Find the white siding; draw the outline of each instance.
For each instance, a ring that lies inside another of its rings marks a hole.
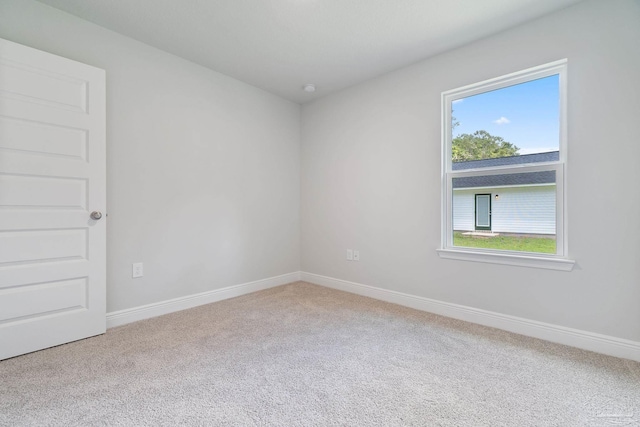
[[[476,190],[466,190],[455,190],[453,197],[453,229],[456,231],[470,231],[474,230],[474,224],[475,206],[474,195],[476,194]]]
[[[453,223],[455,231],[467,231],[474,230],[474,195],[491,193],[492,231],[509,233],[544,234],[555,235],[555,185],[540,186],[472,189],[454,190],[453,207]],[[499,198],[495,199],[497,193]]]

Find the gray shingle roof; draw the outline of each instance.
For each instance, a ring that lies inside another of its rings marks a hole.
[[[512,174],[479,176],[460,178],[454,178],[453,183],[453,188],[471,188],[478,187],[511,186],[538,184],[547,184],[556,182],[555,171],[543,171],[541,172],[518,173]],[[559,151],[553,151],[551,152],[490,159],[461,162],[455,162],[451,165],[453,170],[460,170],[489,167],[533,163],[559,161]]]
[[[549,152],[506,157],[458,162],[453,162],[452,167],[453,170],[459,170],[490,167],[511,165],[528,163],[551,162],[559,160],[559,151],[553,151]]]

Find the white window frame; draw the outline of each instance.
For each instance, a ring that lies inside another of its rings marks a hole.
[[[569,271],[573,268],[575,261],[568,259],[566,188],[567,169],[566,165],[567,155],[567,60],[564,59],[474,84],[451,90],[442,93],[442,221],[441,229],[442,233],[441,249],[436,250],[441,258],[493,263]],[[534,163],[473,169],[452,170],[452,103],[456,100],[542,78],[559,75],[559,111],[560,117],[559,160],[554,162]],[[538,172],[541,171],[555,171],[556,177],[556,254],[545,254],[453,246],[453,179],[457,178],[515,173]]]

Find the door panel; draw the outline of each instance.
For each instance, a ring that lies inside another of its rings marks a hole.
[[[94,210],[106,212],[105,99],[105,74],[103,70],[0,39],[0,359],[6,358],[103,333],[106,325],[106,215],[99,221],[91,220],[89,214]]]
[[[86,208],[86,180],[37,176],[24,176],[12,174],[0,175],[0,187],[3,191],[0,195],[0,207],[31,207],[35,208],[50,207],[69,207]]]
[[[86,159],[87,132],[79,129],[74,129],[58,126],[48,125],[10,118],[0,118],[0,133],[3,137],[0,141],[0,148],[12,150],[26,151],[30,153],[34,153],[44,155],[52,155],[67,156],[73,158]]]
[[[491,230],[491,194],[476,194],[475,199],[475,207],[476,205],[475,214],[475,228],[478,230]]]
[[[70,62],[60,67],[54,66],[65,61],[58,61],[53,67],[48,66],[55,62],[50,59],[46,60],[44,69],[42,61],[30,62],[33,58],[37,59],[38,54],[32,52],[19,57],[4,55],[0,58],[0,68],[2,75],[0,82],[0,90],[7,93],[6,97],[48,105],[54,108],[61,108],[83,112],[87,112],[87,89],[88,81],[80,75],[73,75],[69,73],[71,67]],[[12,52],[17,52],[19,48],[11,47]]]
[[[68,259],[87,259],[87,229],[56,229],[54,230],[0,231],[0,265],[5,267],[23,263],[38,263]]]
[[[55,281],[42,284],[33,284],[16,288],[3,289],[0,293],[0,323],[7,321],[13,322],[29,318],[41,317],[42,315],[54,312],[58,314],[65,311],[87,309],[87,277],[79,279]]]

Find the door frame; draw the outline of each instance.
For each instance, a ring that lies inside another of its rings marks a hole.
[[[488,193],[478,193],[474,195],[474,229],[484,231],[491,231],[492,227],[492,209],[491,200],[492,194]],[[478,196],[486,196],[488,200],[488,222],[489,222],[488,226],[478,226]]]

